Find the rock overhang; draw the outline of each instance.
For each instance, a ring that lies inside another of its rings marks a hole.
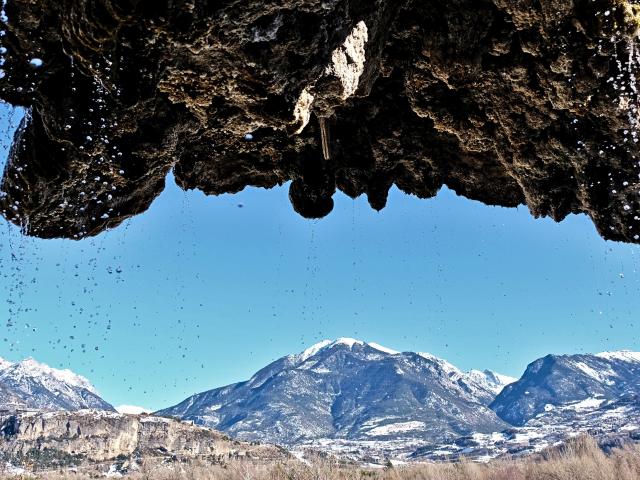
[[[548,216],[559,221],[571,213],[588,214],[603,238],[640,243],[637,74],[640,57],[637,46],[638,5],[623,0],[485,0],[423,1],[298,0],[255,2],[244,0],[215,3],[202,0],[159,1],[141,0],[11,0],[7,1],[0,99],[30,111],[15,137],[2,182],[0,209],[5,217],[33,236],[79,238],[95,235],[147,209],[160,192],[171,169],[179,186],[213,195],[236,192],[247,186],[268,188],[290,182],[290,199],[296,212],[313,219],[330,214],[336,189],[352,197],[366,194],[372,207],[382,209],[392,185],[421,198],[434,197],[443,185],[468,198],[508,207],[526,204],[534,216]]]

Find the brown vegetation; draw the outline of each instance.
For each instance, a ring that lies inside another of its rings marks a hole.
[[[630,446],[605,454],[590,437],[580,437],[559,448],[550,450],[538,456],[520,459],[495,461],[485,464],[463,461],[454,463],[418,464],[380,469],[372,469],[348,467],[326,459],[305,463],[293,460],[275,462],[268,464],[258,464],[245,461],[235,461],[225,466],[197,465],[142,465],[139,471],[127,477],[131,480],[355,480],[359,479],[374,480],[637,480],[640,476],[640,446]],[[6,477],[15,480],[82,480],[105,475],[94,471],[93,474],[65,473],[48,473],[19,477]]]

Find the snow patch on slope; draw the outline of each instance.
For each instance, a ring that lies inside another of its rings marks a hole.
[[[369,342],[368,345],[372,348],[379,351],[392,355],[396,355],[401,353],[397,351],[383,346],[374,342]]]
[[[620,351],[603,352],[596,354],[596,356],[604,359],[611,360],[616,360],[628,362],[640,362],[640,352],[635,352],[627,350]]]
[[[298,355],[298,360],[302,362],[306,361],[309,358],[317,354],[323,349],[333,343],[331,340],[324,340],[315,344],[308,348]]]
[[[2,370],[11,366],[12,364],[13,366],[13,362],[11,362],[2,358],[0,358],[0,370]]]
[[[435,363],[439,365],[447,375],[451,376],[458,375],[462,376],[463,374],[461,370],[460,370],[452,364],[447,361],[433,355],[429,353],[423,352],[419,352],[416,354],[425,359]]]
[[[371,436],[381,436],[400,433],[416,430],[422,429],[426,427],[426,423],[419,421],[408,421],[410,422],[405,422],[389,424],[376,427],[366,432],[366,435]]]
[[[574,366],[588,376],[600,382],[608,384],[612,381],[607,379],[612,376],[615,376],[615,372],[610,369],[599,371],[597,371],[589,366],[583,362],[574,362]]]
[[[584,400],[567,405],[567,408],[577,411],[590,410],[601,407],[600,406],[607,400],[603,398],[599,398],[591,397],[593,398],[588,398]]]

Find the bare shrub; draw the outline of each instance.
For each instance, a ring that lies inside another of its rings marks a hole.
[[[464,460],[453,463],[428,463],[377,469],[368,469],[346,465],[328,457],[318,457],[306,462],[291,460],[262,463],[245,460],[235,460],[223,465],[214,465],[203,463],[179,464],[156,464],[144,462],[137,471],[127,476],[128,480],[636,480],[640,479],[640,446],[632,445],[605,454],[593,439],[588,437],[578,437],[559,447],[549,449],[539,455],[515,460],[498,460],[483,464]],[[48,472],[36,475],[18,476],[4,476],[0,472],[0,480],[85,480],[104,477],[105,471],[94,470],[82,473],[62,472]]]

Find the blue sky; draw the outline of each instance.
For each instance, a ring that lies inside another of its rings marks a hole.
[[[376,342],[398,350],[428,351],[464,368],[489,368],[518,377],[529,362],[547,353],[590,352],[617,349],[640,349],[638,247],[603,241],[585,216],[572,216],[559,225],[548,219],[534,220],[526,208],[508,209],[481,205],[444,190],[434,200],[420,200],[393,189],[386,210],[373,212],[363,197],[354,201],[338,193],[334,212],[324,220],[310,221],[298,217],[289,205],[286,187],[269,190],[248,189],[234,196],[206,197],[198,192],[182,192],[169,178],[166,190],[146,213],[97,238],[76,242],[25,238],[13,227],[0,224],[0,294],[4,320],[0,356],[15,361],[30,355],[55,367],[69,368],[90,378],[107,401],[159,408],[176,403],[192,393],[246,379],[258,369],[282,355],[297,352],[322,339],[346,336]],[[6,108],[4,112],[4,143],[10,136]]]

